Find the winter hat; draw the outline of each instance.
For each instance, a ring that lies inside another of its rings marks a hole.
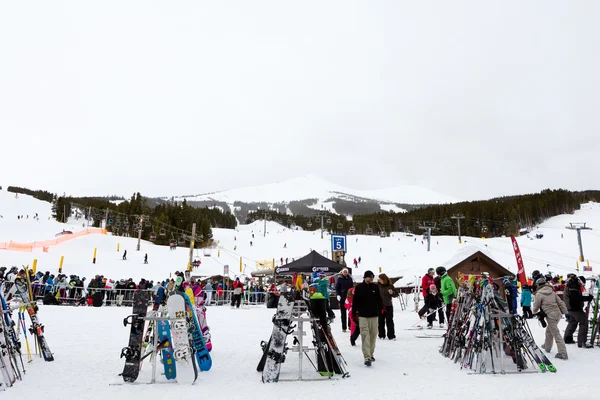
[[[431,284],[429,288],[431,291],[437,291],[437,286],[435,284]]]
[[[579,280],[584,284],[586,283],[586,278],[583,276],[579,276]]]
[[[364,272],[363,279],[369,277],[374,278],[374,273],[372,271],[368,270]]]
[[[536,280],[536,284],[539,286],[545,285],[546,283],[546,279],[542,277],[541,277]]]
[[[433,268],[429,268],[427,272],[428,274],[433,272],[436,270]]]

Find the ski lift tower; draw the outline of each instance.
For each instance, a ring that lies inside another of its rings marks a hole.
[[[581,234],[581,230],[590,230],[593,228],[586,226],[586,223],[569,223],[570,226],[565,227],[571,230],[576,230],[577,234],[579,248],[580,254],[579,261],[582,262],[584,261],[584,256],[583,252]]]
[[[419,228],[427,231],[427,249],[428,253],[430,251],[431,235],[431,230],[436,230],[440,229],[436,227],[437,223],[433,222],[424,222],[420,224]]]

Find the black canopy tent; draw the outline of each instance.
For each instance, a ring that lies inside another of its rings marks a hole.
[[[351,269],[335,262],[321,255],[313,250],[307,255],[288,264],[275,268],[275,275],[293,275],[294,273],[305,274],[311,274],[314,272],[320,272],[326,275],[332,275],[340,272],[345,268],[347,268],[351,274]]]

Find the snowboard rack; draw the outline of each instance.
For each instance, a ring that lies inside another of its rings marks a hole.
[[[293,305],[291,321],[297,322],[297,330],[296,335],[293,340],[293,344],[290,350],[298,353],[298,374],[297,378],[280,378],[279,381],[327,381],[333,379],[335,380],[333,371],[329,371],[325,377],[317,378],[307,378],[303,377],[303,358],[305,355],[313,366],[317,365],[312,361],[308,355],[307,351],[319,351],[318,346],[310,347],[304,345],[303,338],[306,334],[304,330],[304,323],[307,322],[311,324],[318,321],[318,319],[312,316],[310,311],[308,308],[305,300],[296,300]],[[290,331],[294,330],[293,327],[290,326]],[[288,332],[286,333],[290,334],[293,332]],[[285,358],[285,351],[283,356]]]

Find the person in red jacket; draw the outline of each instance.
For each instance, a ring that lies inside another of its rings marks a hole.
[[[244,286],[242,282],[240,280],[238,276],[232,286],[233,288],[233,293],[231,306],[233,309],[234,305],[238,309],[240,307],[242,294],[244,293]]]
[[[428,291],[431,285],[436,283],[435,282],[434,276],[435,270],[434,268],[429,268],[427,272],[427,274],[422,277],[421,288],[424,300],[428,295]]]

